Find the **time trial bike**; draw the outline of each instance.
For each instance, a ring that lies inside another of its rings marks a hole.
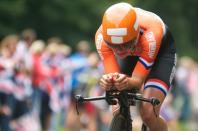
[[[118,103],[120,106],[120,110],[113,118],[110,125],[109,131],[132,131],[133,124],[132,126],[133,119],[131,117],[130,106],[135,106],[137,102],[137,101],[146,102],[152,104],[154,113],[156,114],[155,110],[155,106],[156,106],[160,104],[160,102],[157,98],[151,97],[153,98],[146,98],[142,97],[142,94],[137,91],[139,90],[126,90],[124,91],[113,90],[109,91],[106,91],[105,96],[91,97],[86,98],[80,95],[76,95],[75,97],[76,101],[76,108],[78,115],[79,113],[78,108],[78,104],[81,103],[89,101],[104,100],[110,105],[115,105]],[[142,126],[141,131],[147,131],[147,128],[145,124],[143,122]],[[157,118],[157,115],[156,116]]]

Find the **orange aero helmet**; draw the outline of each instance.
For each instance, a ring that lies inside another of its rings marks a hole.
[[[130,41],[137,38],[139,31],[139,27],[138,25],[136,13],[134,9],[130,4],[126,3],[119,3],[111,6],[105,11],[102,22],[102,32],[104,40],[109,43],[114,44],[122,44]]]

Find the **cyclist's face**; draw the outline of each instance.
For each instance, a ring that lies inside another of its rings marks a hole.
[[[108,46],[109,47],[114,50],[114,52],[118,55],[122,57],[125,57],[130,54],[131,50],[134,48],[135,44],[137,41],[137,39],[134,39],[130,41],[122,44],[113,44],[106,42]]]

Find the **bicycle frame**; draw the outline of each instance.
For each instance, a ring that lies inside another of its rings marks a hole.
[[[115,115],[111,123],[110,131],[115,131],[121,129],[123,130],[121,131],[131,131],[132,129],[132,121],[130,113],[130,106],[134,106],[136,105],[136,101],[142,101],[150,103],[154,106],[153,107],[160,104],[160,102],[158,99],[154,98],[146,98],[142,97],[142,94],[138,93],[139,92],[135,90],[129,91],[130,90],[120,91],[116,90],[112,90],[110,91],[106,91],[106,92],[105,96],[103,96],[84,98],[84,97],[80,95],[76,95],[76,110],[79,115],[78,106],[78,104],[81,103],[88,101],[105,100],[110,105],[116,105],[118,102],[120,106],[120,112],[116,117]],[[143,123],[142,130],[142,131],[146,131],[146,127]],[[123,126],[124,124],[124,127],[120,127]],[[122,118],[124,120],[121,120]],[[122,121],[122,123],[119,122]],[[119,118],[120,120],[118,120]],[[154,111],[155,113],[155,110]]]

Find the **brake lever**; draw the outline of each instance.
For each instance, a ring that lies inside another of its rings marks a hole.
[[[156,117],[157,117],[157,112],[156,114],[155,106],[159,105],[160,103],[160,101],[156,98],[152,97],[150,102],[153,106],[153,110]]]
[[[80,95],[76,95],[75,97],[76,101],[76,111],[79,116],[78,104],[80,103],[83,103],[84,102],[84,98]]]
[[[154,106],[156,106],[160,104],[160,101],[156,98],[152,97],[151,100],[151,104]]]

